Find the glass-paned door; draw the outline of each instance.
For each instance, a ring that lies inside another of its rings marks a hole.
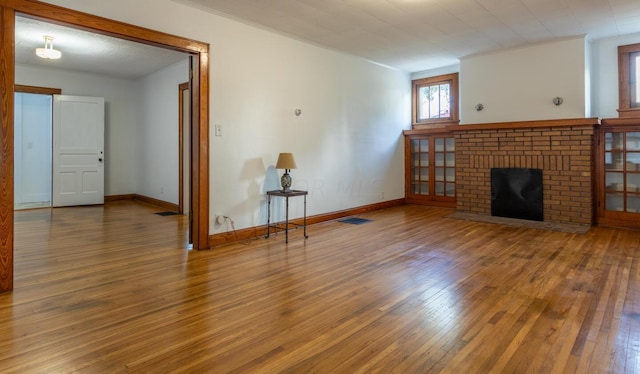
[[[411,185],[410,188],[413,194],[420,195],[429,195],[430,191],[429,184],[430,180],[429,175],[430,168],[429,155],[429,139],[411,139],[411,174],[410,181]]]
[[[435,162],[434,166],[435,176],[435,196],[442,196],[455,197],[455,139],[450,137],[434,137],[434,152]]]
[[[406,156],[407,174],[407,201],[417,203],[440,202],[442,206],[454,206],[456,190],[455,185],[455,139],[449,135],[426,135],[422,136],[408,136],[406,144],[408,152]]]
[[[605,132],[604,137],[604,148],[605,210],[612,211],[636,213],[640,211],[640,132],[624,132]]]

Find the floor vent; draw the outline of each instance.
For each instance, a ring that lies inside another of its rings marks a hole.
[[[179,213],[170,211],[167,211],[163,212],[159,212],[155,213],[156,215],[163,216],[168,216],[179,215],[177,214]]]
[[[371,220],[362,218],[352,217],[350,218],[348,218],[339,220],[339,222],[351,224],[362,224],[364,223],[371,222]]]

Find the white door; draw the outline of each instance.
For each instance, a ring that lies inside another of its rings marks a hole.
[[[80,205],[104,204],[104,98],[60,95],[54,95],[53,118],[53,188],[52,204],[54,207]]]

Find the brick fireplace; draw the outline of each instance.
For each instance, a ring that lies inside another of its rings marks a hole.
[[[556,120],[450,126],[455,137],[456,177],[456,203],[458,211],[491,216],[491,168],[521,168],[542,169],[544,221],[585,225],[591,225],[594,220],[594,175],[595,153],[594,138],[595,128],[599,123],[598,118]]]

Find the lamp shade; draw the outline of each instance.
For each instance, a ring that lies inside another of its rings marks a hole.
[[[276,164],[276,169],[294,169],[296,168],[296,164],[292,153],[280,153]]]

